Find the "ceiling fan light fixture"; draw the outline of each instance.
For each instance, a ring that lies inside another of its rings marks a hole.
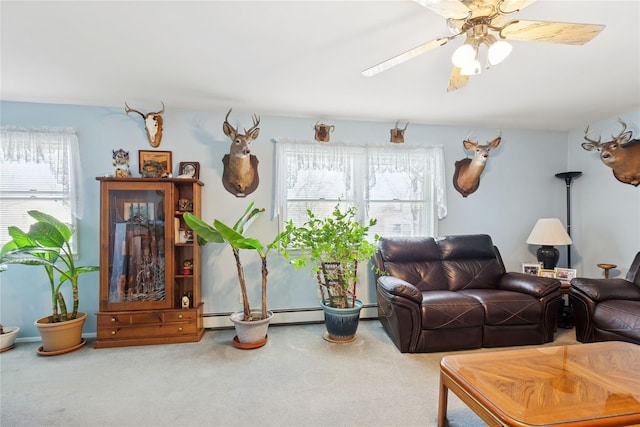
[[[452,56],[452,63],[457,67],[461,69],[469,68],[473,66],[476,59],[477,54],[476,49],[471,45],[466,43],[461,46],[457,48]]]
[[[489,45],[488,51],[488,55],[487,59],[491,65],[497,65],[508,57],[512,50],[512,45],[506,41],[500,40]]]
[[[459,67],[461,68],[460,75],[462,75],[467,76],[480,74],[482,69],[480,62],[476,59],[474,59],[472,63],[467,66],[463,67]]]

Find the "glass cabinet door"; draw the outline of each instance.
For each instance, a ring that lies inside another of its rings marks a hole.
[[[172,304],[172,289],[167,289],[170,283],[171,266],[166,257],[170,252],[170,223],[173,219],[172,212],[165,202],[171,200],[170,193],[172,187],[163,183],[123,184],[110,182],[102,193],[102,209],[108,209],[108,215],[103,214],[102,234],[104,246],[104,233],[108,229],[108,246],[102,248],[101,257],[108,257],[108,263],[100,264],[109,266],[108,271],[101,272],[108,283],[108,287],[102,286],[100,300],[101,310],[128,310],[162,308],[170,308]]]

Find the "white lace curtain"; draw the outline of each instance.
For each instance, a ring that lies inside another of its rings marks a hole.
[[[276,138],[276,165],[275,176],[276,186],[273,217],[279,216],[287,197],[287,158],[294,154],[298,165],[298,169],[321,168],[331,171],[345,171],[344,181],[347,185],[348,190],[353,192],[356,196],[362,191],[367,199],[369,189],[378,174],[388,169],[394,171],[403,170],[410,171],[414,177],[411,185],[417,189],[426,182],[431,188],[426,189],[427,194],[432,194],[439,220],[447,215],[444,158],[443,146],[371,145],[360,145],[333,143],[326,144],[303,140],[294,140],[283,138]],[[369,179],[370,182],[351,182],[356,178]],[[343,167],[352,162],[352,168]],[[357,176],[349,176],[353,170]],[[363,171],[368,165],[369,171]],[[353,198],[351,194],[346,198]]]
[[[2,163],[6,165],[10,163],[20,163],[23,171],[25,180],[33,179],[33,185],[36,190],[41,190],[44,183],[37,181],[38,177],[29,176],[29,165],[44,164],[49,166],[50,175],[39,178],[44,179],[54,179],[56,183],[68,197],[71,207],[71,212],[74,217],[79,219],[83,217],[82,188],[82,175],[78,139],[74,130],[70,128],[49,128],[27,129],[4,126],[0,129],[0,137],[2,152]]]

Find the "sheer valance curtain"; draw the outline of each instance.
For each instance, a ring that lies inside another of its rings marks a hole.
[[[70,128],[48,128],[26,129],[4,125],[0,130],[0,138],[2,153],[2,169],[0,173],[4,182],[2,186],[2,192],[16,192],[26,189],[33,192],[36,198],[38,192],[56,191],[64,194],[73,216],[79,220],[83,215],[83,202],[82,176],[78,138],[74,130]],[[4,176],[17,169],[21,171],[20,176]],[[48,170],[42,167],[47,164]],[[44,171],[36,174],[36,170]],[[9,181],[14,181],[13,186]]]
[[[437,210],[437,215],[440,220],[447,215],[444,157],[443,146],[373,145],[361,145],[334,143],[318,143],[313,141],[276,138],[276,159],[275,178],[276,186],[273,216],[278,216],[287,199],[288,177],[287,159],[294,155],[298,165],[298,169],[321,168],[331,171],[345,171],[344,181],[346,191],[345,198],[368,200],[370,196],[369,192],[378,176],[388,170],[396,171],[403,170],[411,171],[412,182],[406,183],[416,189],[426,184],[431,187],[426,189]],[[354,176],[350,176],[349,171],[355,171]],[[351,168],[344,166],[352,162]],[[351,182],[359,179],[363,182]]]

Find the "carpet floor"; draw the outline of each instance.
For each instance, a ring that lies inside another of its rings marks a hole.
[[[7,427],[30,426],[373,426],[435,426],[437,420],[440,359],[448,353],[401,354],[392,343],[377,320],[361,321],[356,341],[348,344],[335,344],[323,340],[324,324],[270,326],[268,343],[258,350],[239,350],[232,346],[233,330],[208,330],[199,343],[99,349],[92,349],[92,340],[75,352],[53,357],[38,356],[35,351],[41,344],[32,342],[18,342],[15,348],[0,355],[0,425]],[[450,392],[448,418],[451,427],[477,427],[486,424]],[[555,341],[544,346],[576,344],[574,329],[558,329]],[[463,353],[506,350],[502,348],[471,350]]]

